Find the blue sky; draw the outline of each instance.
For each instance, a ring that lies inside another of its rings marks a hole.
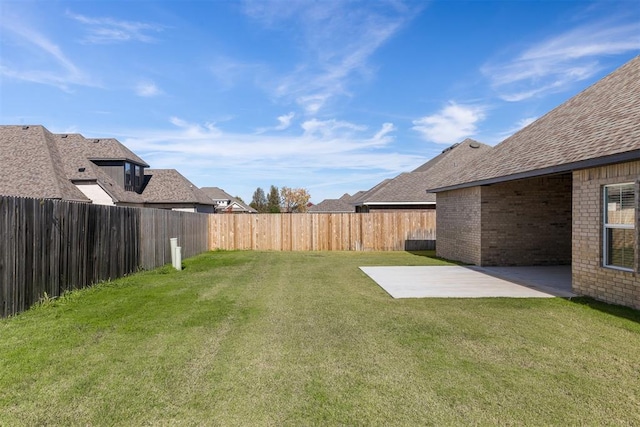
[[[640,53],[640,4],[636,1],[361,1],[89,1],[4,1],[0,2],[0,124],[42,124],[53,132],[117,138],[156,168],[175,168],[198,186],[217,186],[249,202],[257,186],[268,191],[270,185],[307,188],[314,202],[368,189],[384,179],[415,168],[467,136],[493,146]]]

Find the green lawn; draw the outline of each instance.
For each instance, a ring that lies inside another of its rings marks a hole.
[[[0,322],[0,425],[222,425],[275,425],[640,425],[640,312],[581,299],[437,299],[393,300],[357,268],[364,265],[425,265],[445,263],[416,253],[343,253],[211,252],[184,262],[185,270],[178,273],[167,268],[143,273],[74,293]]]

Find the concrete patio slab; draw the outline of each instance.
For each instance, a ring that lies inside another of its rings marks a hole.
[[[542,266],[520,267],[471,267],[477,270],[509,281],[561,297],[573,297],[578,296],[572,292],[572,279],[571,266],[565,265],[561,266]]]
[[[469,298],[492,297],[529,298],[549,298],[559,296],[566,297],[575,296],[571,291],[571,278],[570,267],[498,267],[450,266],[396,266],[392,267],[361,267],[359,268],[394,298]]]

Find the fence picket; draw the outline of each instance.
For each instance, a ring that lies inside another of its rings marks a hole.
[[[177,237],[183,249],[183,259],[208,250],[208,215],[143,208],[117,207],[59,201],[0,196],[0,318],[19,313],[40,300],[46,294],[50,297],[56,297],[68,290],[84,287],[105,280],[114,279],[133,272],[140,268],[152,269],[170,262],[169,237]]]
[[[209,215],[209,234],[207,239],[210,250],[220,249],[229,250],[286,250],[303,251],[307,250],[370,251],[383,251],[429,249],[435,249],[436,230],[434,209],[427,211],[399,211],[393,212],[324,214],[320,213],[298,214],[215,215]]]

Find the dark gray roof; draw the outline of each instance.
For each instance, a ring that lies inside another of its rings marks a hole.
[[[96,182],[113,198],[115,203],[121,203],[142,204],[144,200],[140,194],[130,191],[126,191],[122,186],[118,184],[89,159],[92,155],[94,148],[99,152],[104,153],[108,150],[114,151],[113,155],[118,155],[120,143],[115,140],[100,140],[97,144],[94,140],[88,139],[79,134],[55,134],[54,138],[61,156],[61,160],[67,177],[74,183],[81,181],[92,181]],[[127,161],[132,161],[139,163],[135,159],[127,159]],[[124,160],[114,158],[113,160]],[[108,145],[107,149],[103,147]]]
[[[60,199],[88,202],[91,201],[67,179],[60,154],[56,144],[54,135],[41,125],[25,126],[0,126],[0,169],[2,173],[0,180],[0,195]]]
[[[471,169],[479,168],[479,160],[492,151],[491,147],[471,139],[465,140],[446,149],[440,154],[411,172],[401,174],[394,178],[383,182],[359,198],[355,204],[360,205],[414,204],[414,205],[435,203],[435,195],[427,193],[426,189],[438,182],[445,176],[451,173],[459,173]]]
[[[356,203],[359,205],[373,205],[377,204],[382,205],[398,203],[403,204],[414,204],[435,203],[435,195],[426,193],[426,184],[429,174],[428,172],[413,172],[409,173],[403,173],[388,181],[382,186],[373,191],[369,192]]]
[[[223,190],[217,187],[202,187],[201,190],[211,199],[215,201],[221,201],[234,199],[231,195],[227,193]]]
[[[481,168],[469,169],[448,175],[443,181],[431,186],[434,191],[439,191],[570,171],[587,167],[640,159],[640,55],[604,78],[497,145],[484,160]]]
[[[343,200],[343,198],[338,199],[326,199],[319,203],[310,207],[307,212],[314,213],[348,213],[355,212],[355,207],[347,201]]]
[[[360,191],[353,196],[350,203],[356,205],[360,205],[365,200],[368,195],[373,194],[379,189],[383,186],[387,184],[392,179],[387,178],[374,186],[368,190],[364,191]]]
[[[253,213],[257,213],[257,210],[246,204],[217,187],[202,187],[201,189],[208,197],[214,201],[221,201],[228,200],[232,203],[235,203],[242,208],[248,212]]]
[[[86,138],[79,134],[60,134],[62,145],[66,142],[81,153],[86,158],[90,160],[120,160],[135,163],[145,167],[150,166],[142,159],[117,140],[113,138]]]
[[[182,203],[208,205],[214,205],[213,201],[203,192],[175,169],[146,169],[145,178],[146,185],[142,193],[145,203]]]

